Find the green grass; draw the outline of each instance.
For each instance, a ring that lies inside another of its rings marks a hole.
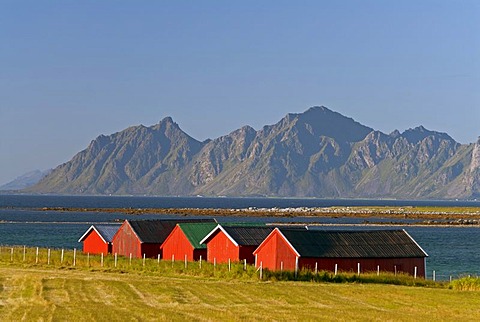
[[[206,261],[198,262],[191,262],[177,261],[150,259],[141,259],[118,256],[116,262],[114,256],[87,255],[80,251],[64,250],[62,255],[62,250],[56,249],[50,250],[50,257],[48,256],[49,250],[39,248],[37,257],[37,248],[9,247],[0,247],[0,265],[15,266],[26,268],[47,268],[68,269],[138,274],[145,275],[157,275],[177,277],[182,275],[209,278],[233,279],[247,281],[298,281],[344,283],[370,283],[414,286],[445,287],[446,284],[420,278],[416,279],[409,275],[381,272],[378,276],[376,272],[357,274],[353,272],[340,272],[336,275],[332,272],[321,271],[317,273],[310,270],[301,270],[296,274],[289,270],[284,272],[264,270],[260,271],[252,265],[245,266],[241,263],[221,264],[214,265]]]
[[[457,290],[478,291],[480,291],[480,279],[479,277],[475,277],[467,276],[469,277],[465,277],[452,281],[449,286],[453,289]]]

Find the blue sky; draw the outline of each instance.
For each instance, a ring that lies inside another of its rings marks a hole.
[[[421,125],[429,129],[446,132],[461,143],[472,143],[479,136],[480,106],[480,0],[355,1],[88,1],[44,1],[0,0],[0,185],[30,170],[52,168],[69,160],[99,134],[111,134],[132,125],[152,125],[169,115],[189,134],[199,140],[218,137],[247,124],[257,129],[266,124],[274,124],[289,112],[300,113],[315,105],[323,105],[387,134],[396,129],[401,131]]]

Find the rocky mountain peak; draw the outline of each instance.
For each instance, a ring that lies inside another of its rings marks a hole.
[[[411,128],[403,132],[401,135],[403,137],[410,143],[412,144],[416,144],[421,141],[430,136],[434,136],[442,140],[446,140],[450,141],[455,142],[448,134],[434,131],[431,131],[422,126],[418,126],[417,128],[411,129]]]
[[[166,123],[175,124],[175,123],[172,118],[173,117],[168,116],[166,117],[165,117],[158,123]]]
[[[394,131],[389,134],[389,136],[395,139],[396,138],[400,137],[401,135],[400,130],[399,132],[396,128]]]
[[[172,118],[170,117],[165,117],[165,118],[161,120],[158,124],[153,126],[152,128],[156,130],[160,130],[164,131],[166,129],[170,129],[172,128],[180,130],[180,128],[178,124],[174,122]]]
[[[356,142],[363,140],[367,134],[374,129],[363,125],[355,121],[351,118],[346,117],[323,106],[314,106],[302,113],[290,113],[277,123],[270,126],[264,126],[258,135],[265,137],[282,133],[281,140],[285,140],[295,137],[297,141],[313,140],[317,140],[322,137],[326,137],[332,139],[342,144]],[[348,131],[344,130],[348,127]]]
[[[323,136],[335,139],[340,142],[357,142],[363,140],[367,134],[374,130],[355,121],[351,118],[344,116],[341,114],[333,111],[323,106],[318,107],[312,107],[303,113],[296,115],[297,123],[303,127],[306,127],[314,136],[318,137]],[[350,130],[345,131],[346,127]]]

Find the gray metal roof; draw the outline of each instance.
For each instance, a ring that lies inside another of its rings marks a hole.
[[[264,227],[250,226],[222,226],[223,228],[233,240],[235,240],[238,245],[245,246],[256,246],[260,245],[265,238],[273,231],[274,227],[262,226]]]
[[[118,224],[114,224],[110,225],[94,225],[94,226],[98,232],[99,232],[106,242],[112,242],[113,238],[113,237],[120,227],[122,225]]]
[[[82,235],[78,241],[78,242],[82,242],[90,233],[93,230],[97,232],[103,240],[107,243],[111,243],[113,239],[113,237],[120,227],[122,225],[118,224],[97,224],[90,226],[88,230]]]
[[[428,256],[424,251],[411,237],[405,230],[383,230],[361,231],[344,231],[292,230],[279,228],[280,231],[296,251],[303,257],[344,258],[395,258],[418,257],[426,257]]]
[[[139,238],[141,242],[146,243],[151,243],[162,244],[175,227],[177,223],[212,222],[216,221],[213,219],[175,219],[171,220],[129,220],[130,225],[135,232]]]

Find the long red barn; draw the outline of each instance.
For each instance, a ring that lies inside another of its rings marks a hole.
[[[415,274],[420,277],[425,277],[426,269],[425,259],[428,255],[413,239],[405,230],[342,231],[294,230],[276,228],[259,246],[254,252],[257,267],[261,266],[273,270],[288,270],[292,271],[305,268],[332,271],[352,271],[357,272],[359,268],[362,272],[373,271],[403,272],[411,275]]]

